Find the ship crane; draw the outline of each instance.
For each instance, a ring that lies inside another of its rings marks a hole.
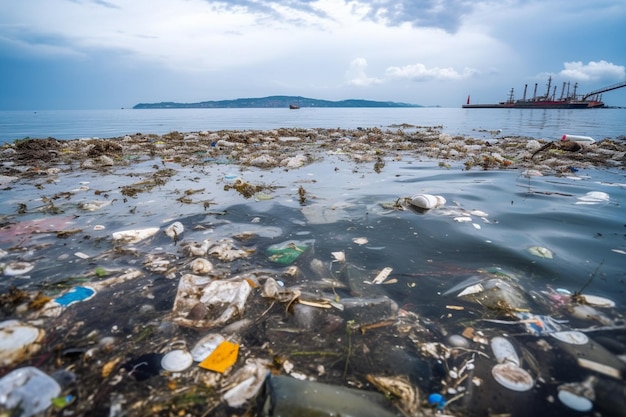
[[[601,100],[602,93],[624,87],[626,87],[626,81],[599,89],[583,95],[577,95],[578,83],[574,83],[572,95],[570,92],[570,82],[563,83],[560,96],[557,100],[556,92],[558,87],[552,85],[552,77],[549,76],[545,95],[541,96],[537,96],[537,90],[538,84],[535,82],[532,98],[527,98],[527,83],[524,87],[524,92],[522,100],[515,100],[514,95],[514,91],[512,88],[507,100],[494,104],[470,104],[469,96],[466,104],[462,105],[462,108],[513,108],[536,109],[582,109],[601,108],[606,106]],[[564,94],[567,86],[567,95]]]
[[[582,97],[582,101],[585,101],[590,97],[601,94],[602,93],[610,91],[624,87],[626,87],[626,82],[622,82],[613,85],[596,90],[586,94]]]

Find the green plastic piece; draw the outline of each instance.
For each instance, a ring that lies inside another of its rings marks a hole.
[[[276,263],[283,265],[288,265],[295,261],[307,248],[307,246],[301,245],[291,242],[278,246],[272,246],[268,248],[268,252],[270,255],[269,260]]]

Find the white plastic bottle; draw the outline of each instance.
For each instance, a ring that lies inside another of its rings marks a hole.
[[[576,142],[580,144],[590,144],[595,142],[596,141],[592,138],[588,136],[584,136],[574,135],[564,134],[561,139],[561,141],[571,141]]]

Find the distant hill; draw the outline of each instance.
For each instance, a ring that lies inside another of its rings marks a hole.
[[[171,102],[149,103],[140,103],[134,106],[133,109],[152,109],[175,108],[287,108],[291,105],[295,105],[302,108],[309,107],[372,107],[384,107],[388,108],[409,107],[423,107],[418,105],[405,103],[373,101],[369,100],[353,99],[335,101],[321,100],[296,96],[270,96],[259,98],[240,98],[232,100],[208,101],[193,103],[179,103]]]

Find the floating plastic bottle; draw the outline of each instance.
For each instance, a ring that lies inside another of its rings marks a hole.
[[[439,207],[446,203],[445,197],[435,195],[427,194],[418,194],[413,196],[409,200],[410,204],[415,207],[422,209],[427,210]]]
[[[580,144],[590,144],[595,142],[595,141],[592,137],[586,136],[574,135],[564,134],[561,139],[561,141],[569,141],[576,142]]]
[[[529,391],[534,385],[534,380],[528,372],[520,367],[520,361],[514,347],[509,340],[503,337],[497,336],[492,339],[491,344],[492,350],[496,359],[499,363],[492,368],[492,375],[499,384],[513,391]]]

